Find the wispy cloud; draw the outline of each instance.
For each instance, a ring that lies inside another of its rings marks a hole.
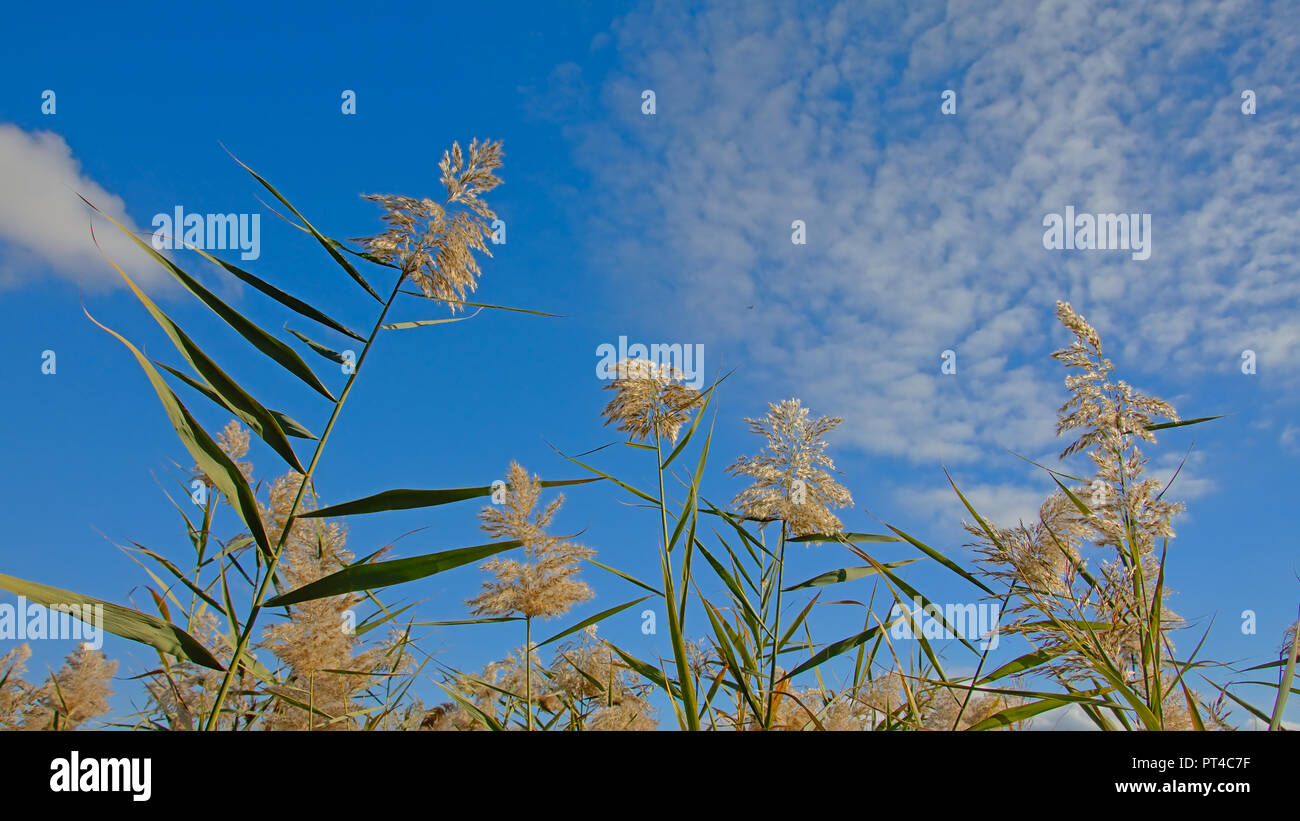
[[[126,213],[123,200],[86,175],[67,142],[58,134],[47,131],[28,132],[10,124],[0,124],[0,249],[0,290],[30,284],[35,276],[52,275],[94,288],[123,286],[120,276],[104,259],[91,238],[91,210],[78,198],[78,193],[133,231],[138,229]],[[142,284],[161,282],[166,274],[112,224],[98,216],[94,222],[95,235],[105,253]]]
[[[1011,448],[1030,454],[1058,449],[1053,424],[1063,393],[1061,369],[1045,357],[1066,338],[1051,316],[1055,299],[1068,299],[1098,328],[1124,375],[1183,390],[1199,375],[1232,373],[1249,347],[1285,385],[1298,382],[1300,285],[1292,266],[1300,247],[1300,189],[1287,181],[1299,163],[1300,35],[1282,6],[1231,7],[1215,2],[1128,4],[1057,2],[1005,4],[996,15],[929,2],[899,12],[847,1],[810,8],[748,3],[686,14],[665,3],[624,17],[612,33],[622,68],[600,87],[570,64],[552,78],[579,158],[608,197],[592,239],[608,270],[675,307],[676,321],[722,335],[770,373],[779,393],[796,392],[812,405],[845,418],[841,440],[864,450],[923,462],[974,463]],[[1091,213],[1151,213],[1153,254],[1143,262],[1121,252],[1044,250],[1042,217],[1069,205]],[[942,90],[957,91],[957,115],[940,114]],[[1240,94],[1247,87],[1257,94],[1257,114],[1242,114]],[[944,350],[957,352],[957,375],[939,373]],[[656,91],[656,115],[641,113],[641,91]],[[807,224],[807,245],[791,244],[791,222]]]

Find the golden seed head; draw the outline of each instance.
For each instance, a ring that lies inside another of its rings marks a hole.
[[[470,144],[468,166],[457,143],[443,157],[440,166],[447,197],[444,203],[395,195],[362,195],[366,199],[378,202],[384,210],[383,219],[389,230],[375,236],[358,238],[368,253],[398,267],[430,298],[447,301],[453,312],[459,310],[466,293],[475,291],[480,270],[474,251],[492,256],[483,237],[491,233],[489,222],[497,216],[479,196],[502,183],[493,172],[502,165],[501,141],[479,143],[476,138]],[[452,211],[456,204],[463,208]]]
[[[617,422],[617,430],[628,432],[633,440],[645,441],[650,438],[666,438],[674,443],[681,428],[689,418],[691,410],[703,397],[694,387],[683,384],[684,376],[678,369],[643,359],[626,359],[616,364],[614,378],[603,388],[617,392],[602,413],[607,425]]]
[[[577,579],[580,562],[595,554],[594,550],[547,534],[546,529],[563,501],[561,494],[542,510],[534,512],[540,498],[541,486],[538,476],[530,476],[518,463],[512,462],[509,469],[504,503],[500,507],[490,504],[481,510],[482,529],[495,537],[523,542],[527,561],[494,558],[480,567],[496,575],[494,580],[483,583],[484,592],[466,603],[474,614],[497,616],[516,614],[529,618],[561,615],[577,604],[590,599],[593,594],[588,585]]]
[[[757,456],[743,456],[727,469],[729,474],[753,477],[757,481],[733,499],[732,506],[748,518],[758,520],[782,520],[788,524],[791,535],[798,536],[820,533],[837,533],[843,530],[843,523],[830,511],[830,507],[846,507],[854,504],[849,491],[837,483],[830,474],[835,465],[825,451],[827,444],[822,437],[841,423],[842,419],[835,417],[809,418],[809,412],[797,398],[769,404],[769,413],[761,420],[746,418],[753,432],[766,438],[766,445]]]

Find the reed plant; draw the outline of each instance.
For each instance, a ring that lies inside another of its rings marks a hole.
[[[483,309],[546,315],[542,311],[472,302],[493,212],[483,197],[500,183],[501,145],[475,141],[442,154],[440,200],[367,194],[382,209],[383,233],[344,242],[325,235],[263,177],[243,167],[286,211],[284,218],[313,239],[372,316],[363,333],[253,273],[195,247],[194,251],[295,318],[286,338],[249,319],[148,243],[117,224],[190,295],[306,397],[298,417],[324,419],[319,432],[256,399],[118,266],[120,277],[175,348],[176,367],[153,360],[126,336],[87,316],[122,345],[143,371],[193,464],[177,482],[183,498],[190,480],[203,486],[197,509],[170,497],[194,553],[183,559],[134,542],[120,547],[144,571],[157,614],[1,574],[0,586],[38,603],[103,605],[106,630],[154,649],[158,666],[144,672],[145,703],[115,726],[155,729],[649,730],[674,724],[682,730],[1017,730],[1055,709],[1078,708],[1100,729],[1228,729],[1234,706],[1276,731],[1293,687],[1298,642],[1292,625],[1276,661],[1243,671],[1277,670],[1277,681],[1215,681],[1228,667],[1199,658],[1206,633],[1183,640],[1186,625],[1168,606],[1174,521],[1183,508],[1145,469],[1157,433],[1219,418],[1180,419],[1173,407],[1119,380],[1095,329],[1067,303],[1056,314],[1074,341],[1053,355],[1069,372],[1057,433],[1075,435],[1061,459],[1087,455],[1088,469],[1078,476],[1041,465],[1049,488],[1036,521],[1000,525],[981,515],[951,477],[978,560],[968,565],[883,519],[877,532],[848,532],[836,511],[853,510],[853,496],[838,478],[826,438],[843,420],[813,414],[797,397],[770,403],[765,417],[746,419],[759,447],[719,472],[751,483],[725,505],[704,495],[723,375],[699,390],[671,367],[636,358],[617,363],[602,418],[642,460],[637,476],[616,476],[589,454],[557,454],[581,478],[545,481],[512,462],[503,488],[379,489],[359,499],[322,505],[315,481],[349,399],[386,336],[475,317]],[[29,651],[21,646],[0,659],[0,727],[70,729],[104,713],[115,664],[82,647],[39,688],[22,680]],[[1026,642],[1029,650],[1004,662],[957,631],[964,676],[923,631],[904,647],[891,637],[912,602],[943,611],[906,577],[923,561],[1012,616],[995,629]],[[660,576],[652,584],[597,559],[595,550],[551,533],[563,496],[542,502],[548,488],[598,483],[629,499],[629,535],[657,553]],[[437,507],[492,496],[478,516],[489,542],[394,559],[386,548],[358,558],[347,547],[346,518]],[[414,627],[520,622],[522,643],[478,671],[457,670],[421,648]],[[489,577],[460,620],[424,623],[386,601],[392,589],[477,563]],[[597,633],[600,622],[644,602],[667,617],[669,658],[642,658]],[[637,586],[644,593],[537,639],[537,628],[593,598],[589,567]],[[862,628],[836,641],[814,639],[811,619],[829,592],[852,588]],[[831,568],[801,582],[786,577],[788,551],[813,548]],[[232,418],[214,435],[199,423],[178,390]],[[261,482],[247,457],[254,436],[279,460]],[[391,315],[415,304],[445,308],[449,315],[395,321]],[[1236,692],[1246,686],[1276,689],[1271,707],[1257,707]],[[448,700],[426,706],[416,685],[432,680]],[[881,562],[879,545],[916,551],[912,558]]]

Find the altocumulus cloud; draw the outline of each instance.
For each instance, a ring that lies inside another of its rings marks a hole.
[[[91,238],[91,211],[76,195],[80,194],[132,231],[139,230],[127,214],[122,200],[82,173],[80,163],[63,137],[50,131],[27,132],[11,124],[0,124],[0,239],[0,289],[18,287],[50,274],[90,287],[125,287],[119,275],[104,259]],[[162,283],[167,274],[107,220],[96,216],[93,229],[103,251],[142,285]]]
[[[1001,447],[1048,456],[1061,449],[1053,430],[1065,373],[1046,355],[1067,340],[1052,318],[1055,299],[1069,300],[1098,328],[1123,376],[1158,394],[1192,394],[1179,410],[1191,414],[1217,398],[1195,388],[1199,379],[1232,373],[1246,347],[1268,360],[1278,396],[1298,383],[1300,283],[1292,268],[1300,248],[1300,188],[1289,182],[1300,163],[1300,28],[1287,4],[1069,2],[1002,3],[994,14],[977,4],[912,3],[889,8],[858,2],[708,6],[691,15],[671,2],[648,5],[622,18],[595,48],[615,49],[617,70],[600,80],[569,63],[555,70],[550,91],[575,152],[607,199],[593,233],[596,261],[629,289],[641,287],[678,308],[676,322],[714,334],[772,377],[775,393],[797,393],[815,408],[846,418],[839,439],[873,453],[926,463],[976,464],[1008,458]],[[1141,262],[1122,252],[1046,250],[1042,218],[1069,205],[1092,213],[1152,213],[1152,256]],[[1013,487],[988,486],[989,500],[1017,513],[1029,500]],[[939,374],[941,351],[957,352],[958,376]],[[1243,115],[1240,94],[1249,87],[1258,96],[1257,114]],[[939,113],[945,88],[957,92],[957,115]],[[807,224],[807,245],[791,245],[791,222]],[[656,114],[641,113],[642,90],[656,91]]]

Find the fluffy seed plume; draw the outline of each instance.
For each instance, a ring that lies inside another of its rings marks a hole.
[[[1077,509],[1065,494],[1058,491],[1047,498],[1040,507],[1039,521],[1029,524],[1022,522],[1014,528],[993,530],[997,540],[990,539],[981,525],[968,523],[965,528],[979,540],[974,546],[982,556],[982,561],[990,565],[989,575],[1004,579],[1031,594],[1041,596],[1065,595],[1072,587],[1076,574],[1075,565],[1082,561],[1077,548],[1089,530],[1080,522]]]
[[[218,435],[215,442],[222,451],[236,466],[251,484],[254,466],[249,461],[242,461],[249,451],[251,440],[250,431],[242,427],[236,419],[230,419]],[[202,480],[208,487],[210,491],[216,489],[216,484],[196,465],[191,472],[193,478]]]
[[[516,614],[529,618],[561,615],[577,604],[590,599],[593,595],[588,585],[576,578],[580,561],[596,553],[589,548],[548,535],[545,531],[564,499],[560,494],[543,510],[534,513],[542,490],[538,476],[530,476],[518,463],[512,462],[506,477],[508,486],[502,506],[488,505],[479,514],[483,530],[496,537],[523,542],[527,561],[492,559],[480,567],[496,575],[495,580],[484,583],[484,592],[467,602],[474,614],[496,616]]]
[[[400,268],[429,298],[446,301],[455,313],[466,293],[475,291],[480,268],[472,252],[477,251],[492,256],[482,237],[491,233],[489,222],[497,216],[479,196],[502,183],[493,172],[502,165],[501,141],[479,143],[476,138],[470,145],[467,165],[457,142],[444,154],[440,166],[447,197],[442,203],[396,195],[362,195],[366,199],[378,202],[384,210],[383,220],[389,229],[377,236],[357,238],[369,253]]]
[[[1059,412],[1058,434],[1078,429],[1081,435],[1062,452],[1062,458],[1086,450],[1096,469],[1094,482],[1074,488],[1080,507],[1063,492],[1054,493],[1041,507],[1038,523],[986,534],[981,526],[966,525],[978,540],[976,546],[994,575],[1012,581],[1022,601],[1011,609],[1020,615],[1007,631],[1027,633],[1036,646],[1073,648],[1084,641],[1130,675],[1139,675],[1154,613],[1159,609],[1159,642],[1172,644],[1166,634],[1182,625],[1183,620],[1167,607],[1168,585],[1161,585],[1157,543],[1174,536],[1171,519],[1184,505],[1164,500],[1162,482],[1143,476],[1147,461],[1136,443],[1156,440],[1150,429],[1156,417],[1177,421],[1176,411],[1165,401],[1141,394],[1114,376],[1114,364],[1105,357],[1099,333],[1067,303],[1057,302],[1057,318],[1076,337],[1069,346],[1052,354],[1072,371],[1065,380],[1070,396]],[[1040,629],[1044,611],[1071,619],[1087,611],[1101,624],[1091,635],[1062,636],[1060,631]],[[1085,566],[1084,544],[1113,551],[1114,559],[1101,562],[1096,584],[1083,589],[1076,578],[1076,566]],[[1069,651],[1050,664],[1056,674],[1085,678],[1093,673],[1097,660]]]
[[[769,404],[769,413],[760,420],[746,418],[753,432],[766,438],[766,445],[757,456],[742,456],[726,470],[729,474],[753,477],[757,481],[733,499],[732,506],[748,518],[758,520],[782,520],[788,524],[792,536],[820,533],[837,533],[843,531],[843,523],[828,508],[852,506],[853,501],[849,492],[832,478],[828,470],[834,470],[834,464],[825,451],[827,444],[822,437],[843,421],[837,417],[809,418],[809,409],[803,407],[797,398]]]
[[[674,443],[681,428],[689,418],[690,410],[701,400],[701,394],[693,387],[683,384],[684,374],[668,365],[658,365],[645,359],[626,359],[616,364],[614,378],[603,388],[617,392],[601,414],[606,420],[605,424],[617,423],[617,430],[628,432],[633,439],[644,441],[649,438],[667,438]]]
[[[1104,357],[1098,333],[1066,303],[1058,302],[1057,317],[1077,337],[1069,347],[1055,352],[1052,356],[1078,372],[1065,379],[1071,396],[1061,409],[1057,433],[1082,428],[1084,433],[1062,453],[1062,457],[1087,448],[1097,470],[1097,482],[1089,489],[1080,488],[1092,498],[1089,525],[1097,530],[1096,544],[1127,552],[1127,539],[1134,538],[1142,556],[1153,551],[1157,539],[1174,537],[1170,519],[1185,506],[1164,499],[1161,481],[1142,477],[1147,462],[1135,440],[1156,441],[1150,429],[1156,417],[1179,421],[1175,409],[1162,400],[1139,393],[1123,381],[1114,381],[1112,362]]]
[[[358,710],[354,700],[374,681],[364,674],[372,672],[382,659],[379,648],[362,649],[359,637],[348,626],[348,615],[364,601],[364,596],[354,593],[301,602],[290,607],[288,620],[267,627],[263,642],[286,666],[288,682],[278,692],[338,720],[312,715],[284,700],[277,700],[269,725],[276,729],[353,729],[356,721],[343,717]],[[346,531],[337,523],[311,518],[295,518],[286,541],[283,557],[277,571],[287,589],[296,589],[352,564],[354,556],[346,547]],[[271,483],[269,503],[262,511],[267,532],[274,541],[279,539],[304,477],[292,471]],[[307,488],[298,512],[313,510],[317,505],[315,492]]]
[[[63,667],[42,686],[29,694],[30,702],[24,707],[23,730],[76,730],[91,719],[109,711],[108,700],[113,691],[111,681],[119,663],[108,661],[104,654],[84,641],[66,659]]]
[[[30,647],[25,643],[14,648],[0,658],[0,730],[12,730],[21,728],[21,711],[28,699],[29,687],[21,678],[26,668],[26,663],[31,655]]]

